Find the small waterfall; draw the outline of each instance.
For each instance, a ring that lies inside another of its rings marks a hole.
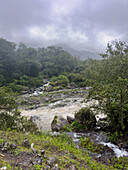
[[[100,142],[100,144],[104,144],[102,145],[107,146],[113,150],[117,158],[125,156],[128,156],[128,152],[123,149],[119,149],[119,147],[118,146],[113,144],[109,142],[108,143],[104,142]]]

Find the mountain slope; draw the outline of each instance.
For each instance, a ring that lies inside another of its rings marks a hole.
[[[54,46],[62,47],[61,48],[69,53],[74,56],[78,57],[82,60],[85,60],[89,58],[95,59],[99,59],[98,60],[102,58],[96,53],[91,52],[87,51],[80,51],[76,50],[65,44],[58,44]]]

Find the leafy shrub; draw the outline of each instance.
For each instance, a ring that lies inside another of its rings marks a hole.
[[[90,151],[94,152],[98,150],[98,146],[97,148],[96,144],[93,143],[95,142],[92,142],[90,138],[86,138],[82,137],[80,140],[81,142],[81,146],[85,148]]]
[[[63,75],[61,75],[57,77],[53,76],[51,79],[52,82],[55,82],[56,85],[60,85],[64,87],[66,87],[68,85],[69,81],[67,77]]]
[[[87,129],[87,126],[85,125],[80,124],[76,119],[72,124],[72,130],[75,131],[82,131]]]
[[[1,88],[0,91],[0,99],[1,97],[0,104],[0,130],[6,130],[8,129],[22,131],[37,131],[37,126],[33,123],[31,119],[27,120],[27,118],[22,116],[21,115],[20,111],[18,109],[18,104],[16,102],[16,98],[14,97],[14,93],[11,92],[10,89],[6,88]]]
[[[78,111],[75,115],[75,118],[78,122],[79,123],[82,125],[86,125],[87,129],[93,129],[91,128],[95,127],[96,123],[96,119],[93,113],[90,109],[91,108],[84,107]]]

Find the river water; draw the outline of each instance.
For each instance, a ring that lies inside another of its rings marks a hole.
[[[76,98],[72,97],[74,98],[66,98],[60,101],[55,102],[43,107],[40,107],[36,109],[28,110],[21,110],[21,114],[27,116],[39,116],[39,121],[37,118],[36,122],[37,126],[44,131],[47,130],[51,130],[51,123],[55,115],[59,116],[63,116],[65,119],[67,116],[71,116],[74,117],[74,115],[77,111],[83,107],[88,106],[94,105],[94,103],[97,104],[97,101],[90,101],[86,103],[82,102],[85,99],[83,98]]]

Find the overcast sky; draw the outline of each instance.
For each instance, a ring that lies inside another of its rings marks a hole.
[[[21,41],[29,45],[34,47],[50,45],[61,43],[65,43],[75,48],[87,50],[100,52],[105,49],[107,42],[111,42],[112,40],[119,39],[124,41],[128,40],[128,0],[0,0],[0,37],[4,38],[17,43]]]

